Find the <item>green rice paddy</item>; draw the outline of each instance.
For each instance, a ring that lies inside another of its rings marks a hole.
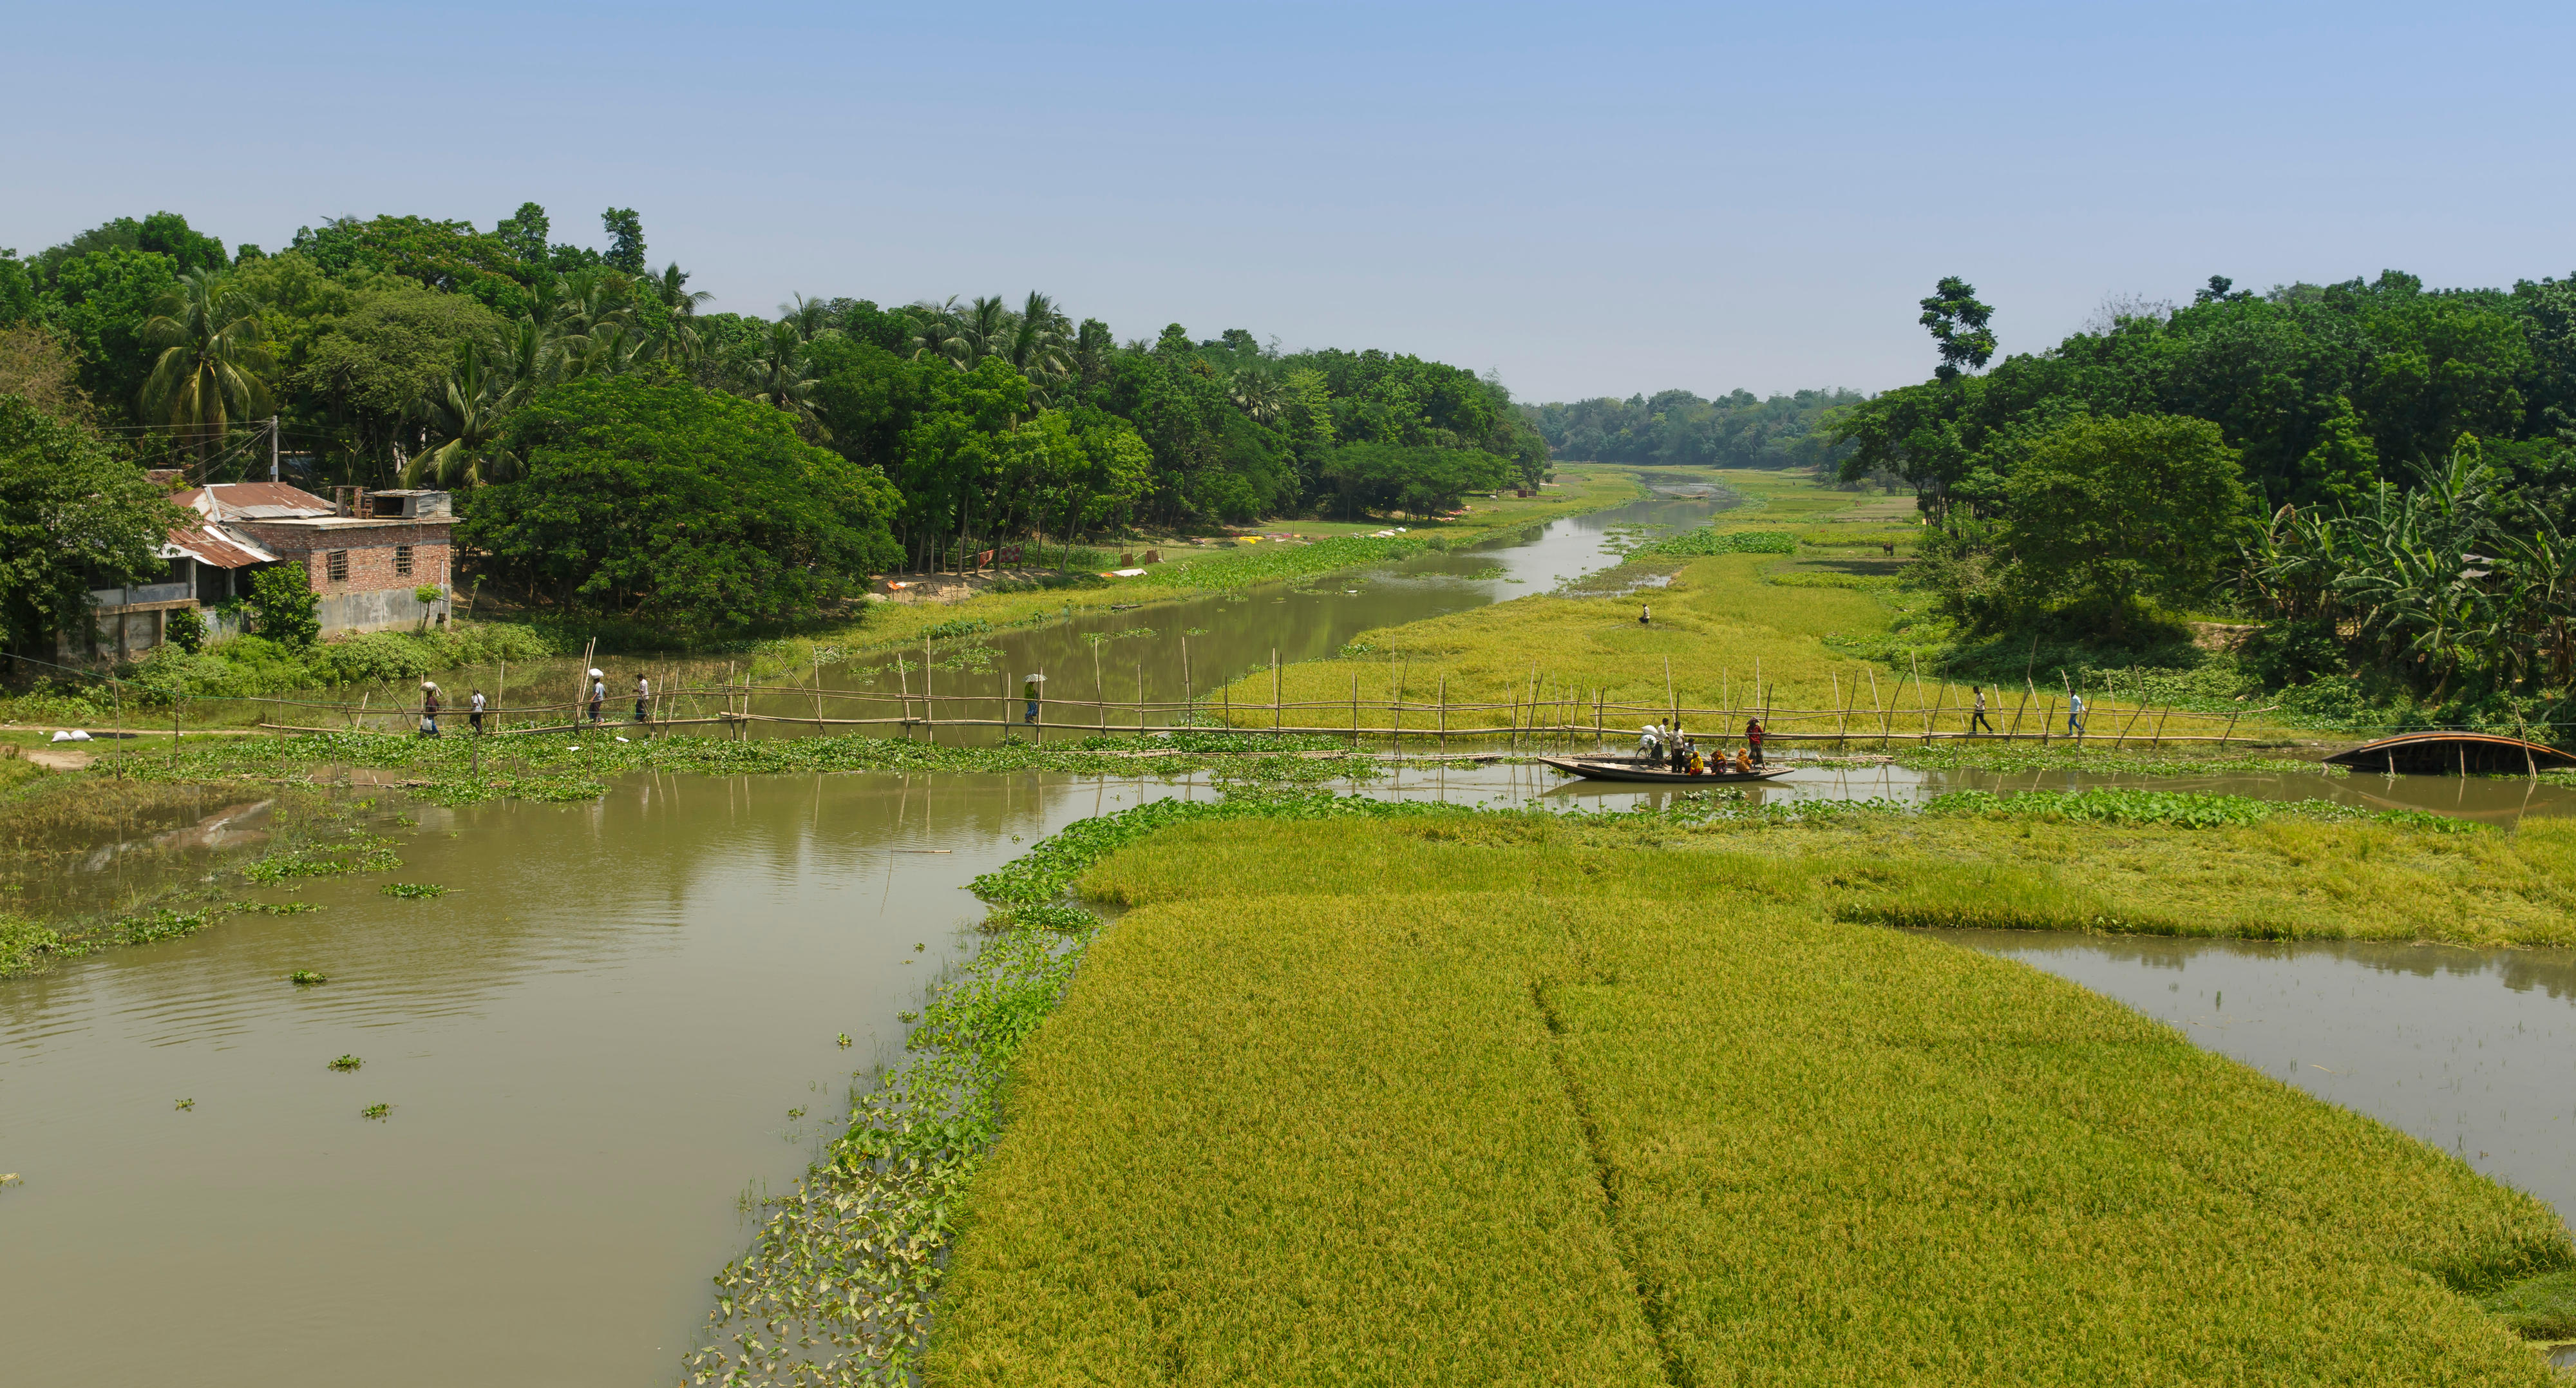
[[[1865,814],[1800,825],[1644,816],[1568,818],[1451,812],[1280,819],[1196,815],[1024,877],[1032,895],[1088,858],[1085,892],[1129,910],[1093,943],[1056,1011],[1016,1047],[1002,1135],[964,1195],[928,1369],[937,1383],[2549,1383],[2550,1371],[2481,1300],[2576,1266],[2566,1231],[2550,1209],[2405,1136],[2194,1047],[2169,1028],[2026,966],[1866,922],[1871,902],[1905,901],[1919,923],[1982,901],[2117,901],[2144,891],[2087,861],[2018,868],[2033,842],[2243,855],[2242,870],[2365,848],[2393,871],[2439,874],[2448,854],[2519,853],[2531,900],[2566,890],[2568,835],[2438,834],[2403,825],[2270,819],[2246,827]],[[1947,865],[1954,877],[1918,892],[1898,879]]]

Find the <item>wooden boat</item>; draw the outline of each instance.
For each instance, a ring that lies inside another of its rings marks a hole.
[[[1583,759],[1539,757],[1538,761],[1561,771],[1590,780],[1645,783],[1667,783],[1697,786],[1761,782],[1788,775],[1791,767],[1766,768],[1750,772],[1712,770],[1696,775],[1670,770],[1658,763],[1641,763],[1634,759],[1604,758]]]

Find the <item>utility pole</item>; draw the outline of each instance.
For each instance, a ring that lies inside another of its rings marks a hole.
[[[271,483],[280,481],[280,448],[279,417],[274,413],[269,421],[272,447],[271,468]]]

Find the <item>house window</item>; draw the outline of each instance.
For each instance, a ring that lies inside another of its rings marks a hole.
[[[413,561],[414,551],[412,546],[406,545],[395,546],[394,556],[395,573],[399,576],[411,576],[414,570]]]
[[[327,551],[326,560],[326,571],[328,582],[346,582],[349,575],[349,556],[346,550]]]

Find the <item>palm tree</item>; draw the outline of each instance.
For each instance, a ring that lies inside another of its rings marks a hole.
[[[689,275],[674,263],[667,264],[661,274],[646,280],[647,290],[664,305],[675,319],[694,318],[699,305],[712,300],[715,296],[709,291],[689,291],[684,288]]]
[[[1032,290],[1010,328],[1001,353],[1043,397],[1049,387],[1065,378],[1071,369],[1066,339],[1069,322],[1049,297]]]
[[[201,268],[191,271],[163,296],[144,328],[146,344],[162,349],[140,394],[144,408],[167,419],[195,449],[201,468],[207,448],[227,431],[234,418],[255,417],[270,410],[270,396],[260,374],[273,369],[257,298],[233,283],[229,271]]]
[[[770,325],[767,335],[759,341],[756,352],[746,362],[741,392],[755,401],[790,414],[801,432],[819,441],[831,437],[812,398],[819,381],[809,374],[806,359],[806,341],[793,319],[784,319]]]
[[[959,334],[964,340],[967,351],[961,363],[961,367],[970,368],[986,357],[998,354],[1005,349],[1010,325],[1010,311],[1000,296],[981,296],[974,300],[959,324]]]
[[[527,384],[493,368],[482,345],[470,340],[459,345],[458,359],[441,388],[423,401],[434,431],[443,437],[443,443],[414,457],[403,472],[404,485],[411,486],[427,480],[443,487],[468,488],[508,479],[517,473],[517,462],[501,447],[504,423],[529,392]]]
[[[830,310],[826,301],[807,298],[801,294],[792,294],[790,303],[779,304],[780,321],[791,322],[795,325],[802,340],[811,341],[833,330],[830,325]]]
[[[913,358],[935,357],[948,360],[963,367],[969,351],[960,326],[953,296],[945,304],[935,305],[924,303],[915,305],[908,315],[911,325],[909,344]]]
[[[1257,423],[1269,424],[1276,420],[1284,409],[1284,396],[1279,381],[1270,371],[1258,366],[1247,366],[1235,371],[1230,384],[1229,393],[1234,403]]]

